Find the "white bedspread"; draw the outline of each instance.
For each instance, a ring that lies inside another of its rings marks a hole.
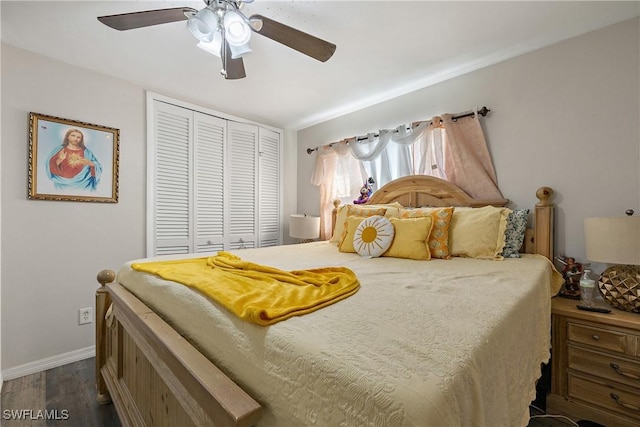
[[[146,303],[189,340],[265,408],[260,427],[311,426],[525,426],[528,421],[528,405],[535,397],[535,380],[540,376],[540,364],[548,360],[550,343],[550,299],[551,263],[543,257],[531,255],[503,261],[464,259],[418,261],[390,258],[365,259],[355,254],[340,253],[335,246],[326,241],[307,244],[235,251],[243,259],[287,270],[303,269],[324,266],[346,266],[357,274],[362,286],[355,295],[326,308],[267,327],[244,322],[190,288],[131,270],[128,263],[118,273],[118,281]]]

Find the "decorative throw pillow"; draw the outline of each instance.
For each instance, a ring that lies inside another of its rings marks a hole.
[[[376,215],[380,216],[384,216],[386,212],[386,208],[378,207],[368,207],[351,205],[347,205],[346,213],[347,215],[347,220],[351,217],[368,217]],[[347,222],[345,221],[342,234],[340,241],[340,246],[345,239],[347,232]]]
[[[400,203],[396,202],[385,204],[376,204],[362,206],[361,204],[359,207],[376,208],[382,208],[386,209],[384,216],[387,218],[394,217],[398,217],[400,209],[404,207]]]
[[[431,208],[425,207],[426,208],[408,209],[400,209],[399,218],[410,218],[426,216],[431,216],[433,223],[433,228],[429,238],[429,245],[431,257],[435,258],[446,259],[450,259],[449,238],[449,233],[450,225],[454,210],[454,207]]]
[[[330,242],[335,243],[339,245],[342,237],[347,216],[347,205],[340,205],[337,210],[335,223],[333,233]]]
[[[507,218],[511,210],[507,208],[502,208],[490,206],[479,208],[456,208],[453,214],[450,228],[449,243],[452,256],[459,256],[485,259],[502,260],[503,258],[501,254],[505,243],[505,233],[507,222]]]
[[[386,209],[382,215],[386,217],[393,217],[398,216],[399,210],[403,206],[396,202],[388,204],[364,205],[357,206],[351,205],[340,205],[336,214],[336,218],[335,227],[330,242],[335,243],[339,245],[344,235],[346,219],[349,214],[353,215],[355,211],[352,209],[362,209],[368,211],[372,210],[376,211],[379,209]],[[357,215],[360,216],[369,216],[368,214],[366,215]],[[356,212],[361,212],[360,210]]]
[[[355,248],[353,244],[353,239],[357,228],[363,220],[368,217],[355,216],[351,216],[347,217],[346,224],[344,228],[343,238],[341,240],[338,246],[340,252],[345,252],[354,253],[356,252]]]
[[[383,254],[390,246],[394,238],[394,228],[389,219],[381,216],[371,216],[361,221],[356,228],[353,239],[353,245],[357,253],[364,257],[377,257]]]
[[[509,214],[507,220],[507,225],[505,233],[505,245],[502,254],[503,257],[516,258],[520,258],[520,254],[519,252],[524,243],[528,220],[529,209],[520,209],[516,210],[512,210]]]
[[[394,227],[395,233],[393,241],[388,250],[381,256],[388,257],[405,258],[419,260],[427,260],[431,259],[428,243],[429,236],[431,232],[433,224],[431,216],[413,218],[389,218]]]

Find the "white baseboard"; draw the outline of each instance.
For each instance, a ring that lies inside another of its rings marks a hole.
[[[50,357],[15,367],[4,370],[1,373],[1,378],[5,381],[40,372],[89,358],[94,357],[95,355],[95,346],[91,346],[86,348]]]

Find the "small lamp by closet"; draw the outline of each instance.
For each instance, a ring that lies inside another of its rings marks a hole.
[[[299,243],[308,243],[319,237],[320,231],[320,217],[303,214],[293,214],[290,216],[289,233],[290,237],[299,239]]]
[[[586,256],[590,261],[612,264],[600,276],[598,285],[600,292],[606,301],[615,308],[632,312],[640,313],[640,216],[633,216],[633,210],[626,210],[626,216],[588,218],[584,219]]]

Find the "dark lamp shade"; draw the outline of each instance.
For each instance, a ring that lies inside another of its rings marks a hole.
[[[290,216],[289,233],[290,237],[301,239],[315,239],[319,237],[320,231],[320,217],[303,214],[294,214]]]

